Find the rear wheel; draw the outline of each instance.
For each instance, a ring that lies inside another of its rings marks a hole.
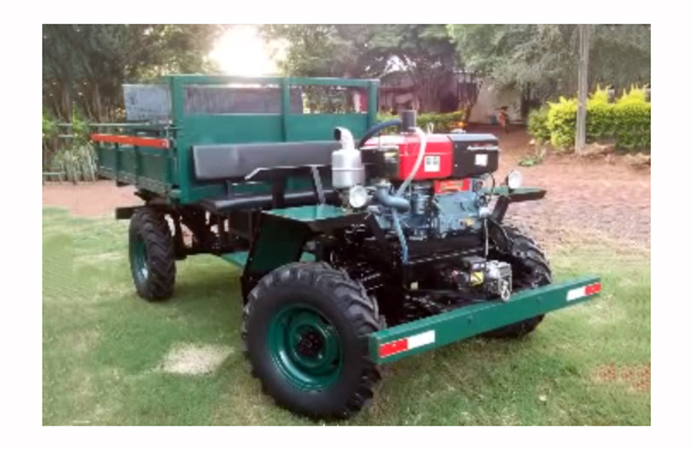
[[[176,270],[175,261],[175,247],[169,226],[163,213],[150,207],[144,207],[135,211],[130,221],[129,238],[129,255],[131,271],[134,284],[139,296],[148,301],[163,301],[169,299],[173,294]]]
[[[251,292],[244,313],[243,335],[254,376],[260,380],[264,392],[273,397],[278,404],[296,413],[316,418],[331,419],[346,418],[360,411],[373,397],[373,387],[380,379],[376,366],[369,357],[368,336],[379,329],[379,316],[375,302],[369,297],[362,286],[351,279],[343,272],[334,269],[326,263],[293,263],[277,269],[265,276]]]
[[[513,293],[528,289],[532,289],[552,283],[552,275],[548,260],[543,252],[534,240],[513,226],[503,226],[508,238],[508,252],[495,255],[498,259],[511,263],[512,267]],[[498,338],[520,338],[534,331],[543,319],[545,315],[541,315],[493,330],[484,334],[485,337]]]

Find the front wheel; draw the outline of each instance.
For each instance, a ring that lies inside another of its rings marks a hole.
[[[528,289],[532,289],[552,283],[552,275],[548,260],[543,252],[538,246],[535,241],[514,227],[510,226],[503,226],[504,231],[507,235],[509,252],[494,256],[501,260],[508,262],[512,265],[513,293]],[[543,319],[545,315],[541,315],[486,332],[483,336],[494,338],[520,338],[534,331]]]
[[[277,269],[265,276],[251,292],[244,313],[243,335],[254,376],[260,380],[264,392],[272,396],[279,405],[299,414],[321,419],[341,419],[349,417],[361,410],[373,396],[373,388],[380,378],[375,365],[369,357],[368,336],[379,329],[379,317],[376,304],[367,294],[363,287],[351,279],[343,272],[334,269],[326,263],[293,263]]]

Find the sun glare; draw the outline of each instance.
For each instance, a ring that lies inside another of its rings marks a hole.
[[[211,58],[218,62],[221,70],[226,74],[248,76],[255,76],[271,75],[279,73],[272,59],[272,50],[262,39],[257,25],[234,25],[219,39],[210,55]]]

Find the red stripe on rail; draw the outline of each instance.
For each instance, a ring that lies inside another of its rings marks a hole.
[[[92,141],[101,142],[123,144],[137,146],[152,147],[165,149],[169,148],[170,144],[168,139],[129,136],[125,135],[120,135],[100,134],[96,133],[91,135]]]
[[[408,342],[406,338],[398,340],[383,344],[380,347],[380,358],[384,358],[393,354],[408,350]]]

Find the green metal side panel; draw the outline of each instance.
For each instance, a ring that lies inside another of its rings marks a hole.
[[[130,184],[165,195],[171,188],[173,184],[169,149],[163,149],[146,147],[118,146],[104,144],[96,146],[99,175],[124,183]]]
[[[282,119],[280,115],[267,115],[261,114],[249,115],[235,114],[223,115],[193,115],[185,116],[182,122],[182,127],[185,131],[184,136],[193,145],[237,143],[283,142]]]
[[[582,287],[598,285],[601,291],[600,278],[594,275],[558,284],[554,284],[514,294],[508,302],[496,301],[486,302],[466,307],[383,330],[371,335],[369,345],[371,357],[378,364],[386,363],[472,337],[491,330],[586,301],[596,297],[598,292],[575,298],[574,293]],[[402,348],[392,354],[394,348]]]
[[[312,232],[321,233],[328,232],[336,228],[342,228],[357,223],[361,223],[365,220],[366,212],[358,212],[348,211],[342,208],[336,206],[324,204],[319,204],[281,209],[276,209],[263,212],[263,215],[270,217],[287,227],[292,227],[296,224],[300,224],[304,226]]]
[[[298,141],[332,140],[334,127],[343,126],[353,131],[356,136],[365,133],[367,121],[365,114],[358,115],[348,114],[318,115],[314,114],[281,116],[277,115],[211,115],[185,116],[182,120],[182,128],[187,131],[179,137],[177,151],[180,161],[183,197],[184,203],[195,202],[206,198],[223,196],[227,190],[224,183],[197,182],[194,178],[191,150],[192,145]],[[287,181],[287,191],[309,189],[313,186],[309,176],[302,179],[294,177]],[[237,188],[237,193],[254,192],[270,192],[269,184]],[[323,178],[323,187],[330,188],[330,180]],[[187,178],[187,191],[185,181]]]
[[[244,276],[259,277],[280,266],[300,260],[304,246],[310,234],[309,228],[305,225],[296,221],[291,222],[278,220],[272,216],[262,213],[257,233],[253,241],[251,250],[245,266]]]
[[[238,265],[244,264],[244,271],[242,279],[244,286],[244,296],[248,294],[249,289],[267,273],[283,265],[300,260],[311,261],[310,257],[304,252],[305,244],[315,232],[324,232],[336,227],[342,227],[347,224],[363,221],[364,213],[353,213],[331,205],[308,205],[305,206],[271,210],[262,212],[258,228],[248,255],[242,254],[223,255],[224,259]]]
[[[229,253],[221,255],[221,258],[241,268],[245,267],[249,255],[249,251],[238,251],[240,252]],[[315,256],[310,253],[304,252],[302,255],[300,260],[304,262],[315,262]]]
[[[176,127],[180,129],[176,141],[176,150],[178,157],[180,198],[183,203],[193,203],[203,199],[223,196],[225,191],[224,183],[199,183],[194,179],[191,152],[191,145],[231,143],[288,142],[322,140],[331,140],[334,126],[346,126],[357,136],[361,135],[375,122],[377,113],[377,80],[363,80],[320,78],[298,78],[176,75],[168,77],[172,101],[172,116]],[[224,85],[231,83],[252,83],[264,85],[279,85],[282,90],[281,114],[230,114],[208,115],[186,115],[184,102],[186,85]],[[290,89],[294,86],[322,86],[338,86],[361,87],[369,90],[369,108],[367,114],[289,114]],[[289,189],[300,188],[301,182],[289,181]]]
[[[124,148],[118,153],[112,146],[97,145],[98,164],[102,175],[124,183],[132,184],[177,198],[183,203],[194,203],[205,198],[218,198],[226,195],[225,183],[216,182],[204,183],[195,181],[191,151],[192,145],[274,142],[289,142],[331,140],[334,127],[341,126],[350,129],[357,138],[376,122],[377,110],[378,80],[322,78],[241,77],[237,76],[172,75],[165,78],[170,91],[172,126],[137,124],[95,124],[101,133],[134,134],[133,129],[158,131],[160,137],[170,138],[172,145],[169,150],[143,148],[131,151]],[[281,109],[275,114],[185,114],[186,85],[226,86],[233,83],[272,86],[281,90]],[[351,114],[291,114],[290,109],[292,88],[302,86],[336,86],[360,88],[368,92],[368,112]],[[288,190],[302,189],[311,185],[309,180],[289,180]],[[269,192],[267,186],[245,188],[240,190]],[[154,154],[147,150],[161,153]]]
[[[344,209],[336,206],[327,204],[323,205],[308,205],[304,206],[270,210],[265,212],[265,214],[297,221],[302,222],[311,222],[342,218],[349,214]]]
[[[333,132],[335,127],[343,127],[349,129],[356,138],[364,135],[368,128],[368,114],[306,114],[298,115],[294,114],[290,115],[286,118],[286,141],[312,141],[316,140],[329,141],[334,139]]]

